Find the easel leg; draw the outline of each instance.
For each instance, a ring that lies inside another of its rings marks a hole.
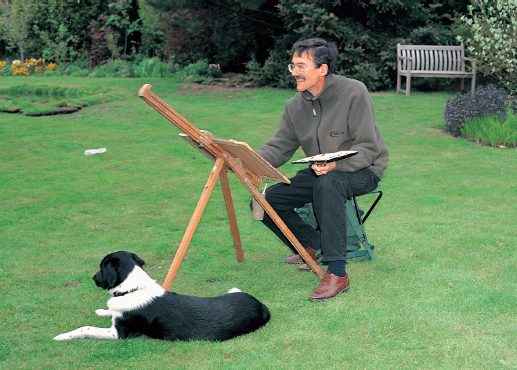
[[[323,277],[323,272],[322,267],[318,265],[296,238],[285,224],[273,209],[260,193],[257,189],[258,196],[254,195],[255,199],[260,203],[262,207],[268,214],[285,236],[291,243],[306,263],[312,270],[320,279]]]
[[[275,223],[285,236],[291,243],[303,259],[316,275],[321,279],[323,276],[323,270],[310,256],[305,249],[296,238],[282,220],[277,214],[258,190],[244,178],[241,178],[242,181],[257,201]],[[236,170],[233,171],[240,177],[243,175]]]
[[[232,198],[228,180],[227,173],[228,168],[225,164],[219,175],[221,183],[230,225],[232,233],[235,249],[238,262],[245,262],[237,222]]]
[[[173,281],[180,266],[200,219],[211,194],[218,177],[225,162],[221,158],[217,158],[198,203],[181,242],[179,246],[174,259],[162,286],[166,291],[170,290]]]

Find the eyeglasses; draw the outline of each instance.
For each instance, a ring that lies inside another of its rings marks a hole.
[[[303,72],[309,67],[311,67],[308,65],[296,64],[289,64],[288,67],[289,72],[293,72],[296,70]]]

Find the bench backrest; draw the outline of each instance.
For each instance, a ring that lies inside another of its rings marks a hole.
[[[397,59],[399,56],[412,58],[411,67],[411,71],[432,71],[465,72],[465,65],[463,61],[464,56],[464,48],[461,46],[449,46],[427,45],[405,45],[397,44]],[[398,59],[398,67],[399,71],[403,70],[407,70],[409,63],[408,59]]]

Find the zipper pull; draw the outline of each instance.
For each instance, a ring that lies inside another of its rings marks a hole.
[[[314,106],[312,106],[313,114],[314,117],[318,116],[316,114],[316,112]]]

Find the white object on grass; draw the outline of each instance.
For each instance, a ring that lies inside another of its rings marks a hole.
[[[101,148],[97,149],[90,149],[85,151],[84,154],[87,155],[92,155],[106,152],[106,148]]]

